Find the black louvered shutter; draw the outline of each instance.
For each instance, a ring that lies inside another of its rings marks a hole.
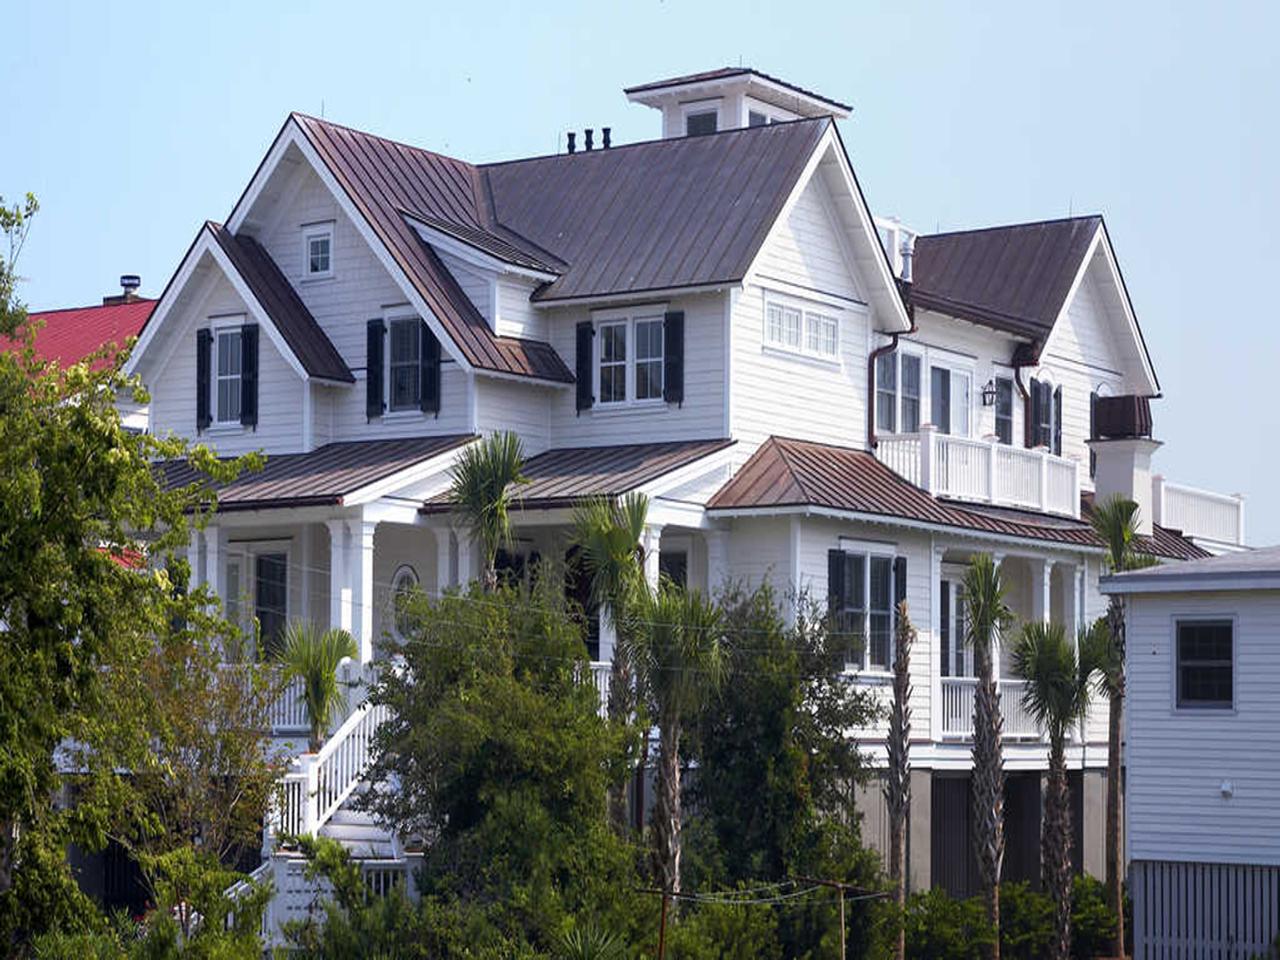
[[[1041,386],[1038,380],[1031,379],[1029,389],[1031,411],[1028,420],[1026,432],[1027,439],[1026,444],[1028,448],[1033,448],[1039,445],[1039,428],[1041,420]]]
[[[664,382],[663,397],[666,402],[682,405],[683,399],[684,364],[684,311],[670,311],[664,315]]]
[[[894,598],[895,606],[906,600],[907,586],[907,557],[899,556],[894,559]]]
[[[256,427],[258,421],[259,367],[259,328],[257,324],[246,324],[241,327],[241,412],[240,421],[242,425]]]
[[[208,329],[198,329],[197,334],[196,399],[196,421],[198,430],[203,430],[209,427],[212,421],[211,414],[211,388],[212,332]]]
[[[1060,385],[1053,393],[1053,433],[1052,452],[1056,455],[1061,456],[1062,450],[1062,389]]]
[[[828,614],[831,630],[837,632],[842,630],[841,624],[843,619],[841,615],[846,605],[845,586],[845,570],[846,556],[843,550],[829,550],[828,555]]]
[[[940,675],[946,677],[950,675],[951,655],[951,617],[950,613],[951,601],[951,585],[950,581],[942,580],[940,586],[940,622],[939,627],[941,667]]]
[[[441,345],[438,339],[429,328],[425,321],[421,321],[420,383],[421,387],[420,407],[423,412],[439,415],[441,404]]]
[[[380,317],[367,322],[366,377],[366,413],[368,420],[381,416],[385,408],[383,374],[384,367],[385,323]]]
[[[1090,395],[1089,418],[1090,416],[1089,427],[1090,440],[1097,439],[1097,426],[1096,419],[1098,396],[1097,391],[1092,391]],[[1089,456],[1089,474],[1090,478],[1096,477],[1097,457],[1096,453],[1091,446]]]
[[[594,400],[592,379],[593,359],[592,355],[594,331],[594,325],[589,321],[578,322],[576,329],[576,347],[575,366],[576,388],[576,409],[580,412],[591,408]]]

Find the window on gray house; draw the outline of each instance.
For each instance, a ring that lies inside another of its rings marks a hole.
[[[996,433],[999,440],[1002,444],[1012,444],[1013,429],[1013,384],[1010,379],[997,377],[995,381],[996,390],[995,413],[995,421]]]
[[[1230,709],[1233,705],[1233,623],[1229,620],[1189,620],[1176,622],[1176,702],[1179,709]]]
[[[415,318],[392,320],[389,325],[390,340],[389,361],[389,407],[390,411],[419,409],[421,384],[421,322]]]
[[[711,110],[706,112],[691,113],[686,118],[686,136],[697,136],[716,133],[718,128],[718,111]]]
[[[940,433],[947,434],[951,433],[951,372],[945,368],[931,367],[931,420]]]

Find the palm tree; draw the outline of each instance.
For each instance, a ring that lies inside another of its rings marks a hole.
[[[1065,742],[1070,727],[1084,719],[1090,700],[1090,677],[1109,643],[1104,632],[1097,630],[1080,632],[1078,654],[1060,623],[1033,622],[1025,625],[1013,651],[1014,672],[1025,681],[1022,703],[1049,737],[1049,768],[1041,844],[1042,882],[1055,903],[1055,937],[1050,956],[1055,960],[1068,960],[1071,944],[1071,871],[1070,854],[1071,832]]]
[[[608,697],[608,717],[615,723],[626,724],[635,711],[633,672],[628,654],[630,645],[622,635],[627,628],[625,612],[638,593],[645,589],[640,544],[647,518],[648,500],[643,494],[630,493],[619,500],[600,497],[592,498],[579,505],[574,514],[574,537],[590,579],[591,602],[600,607],[609,619],[617,639],[612,656]],[[625,782],[612,786],[610,793],[611,818],[621,833],[627,827],[626,786]]]
[[[654,817],[655,867],[658,882],[668,895],[680,892],[681,834],[681,795],[679,745],[685,721],[697,708],[704,697],[719,687],[727,668],[719,608],[698,591],[689,591],[665,581],[656,593],[641,590],[629,612],[631,623],[627,631],[639,686],[648,699],[659,728],[658,783]]]
[[[893,669],[893,690],[887,739],[888,763],[884,792],[890,828],[889,873],[894,886],[894,895],[898,908],[896,924],[895,955],[898,960],[905,959],[905,938],[904,915],[906,896],[906,874],[904,862],[907,824],[910,800],[910,650],[917,636],[909,618],[905,599],[898,604]]]
[[[310,725],[309,748],[313,753],[319,750],[334,719],[345,703],[345,694],[337,676],[337,671],[343,659],[358,657],[358,650],[355,640],[347,631],[335,628],[321,631],[310,621],[294,620],[285,628],[283,645],[277,657],[283,667],[285,684],[298,677],[301,681],[302,694]]]
[[[1103,665],[1098,668],[1102,671],[1101,691],[1108,697],[1108,750],[1106,816],[1106,878],[1108,903],[1118,922],[1112,955],[1123,956],[1124,933],[1121,846],[1121,744],[1125,682],[1124,670],[1126,639],[1123,601],[1119,595],[1111,595],[1106,618],[1110,649]],[[1118,572],[1152,565],[1158,561],[1137,551],[1136,540],[1139,508],[1137,503],[1118,495],[1094,505],[1090,519],[1093,529],[1106,545],[1106,564],[1109,572]]]
[[[974,841],[980,876],[986,892],[989,918],[993,930],[999,931],[1000,911],[1000,879],[1004,850],[1003,811],[1004,778],[1002,748],[1002,720],[994,671],[993,655],[995,638],[1012,622],[1013,616],[1005,601],[1005,589],[999,569],[990,555],[980,554],[972,557],[964,577],[964,594],[967,611],[967,639],[974,651],[976,680],[972,754],[973,760],[972,788],[974,817]],[[1000,943],[996,935],[990,949],[991,960],[1000,960]]]
[[[495,433],[463,449],[454,467],[450,495],[456,507],[462,514],[482,554],[482,578],[486,590],[492,591],[497,585],[496,561],[498,550],[512,542],[512,531],[509,512],[513,497],[513,487],[529,482],[522,472],[524,460],[522,444],[518,436],[511,432],[505,431]]]

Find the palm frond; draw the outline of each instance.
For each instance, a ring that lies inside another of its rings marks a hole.
[[[487,568],[491,567],[498,550],[511,543],[512,536],[509,512],[517,487],[528,482],[523,473],[524,454],[521,440],[514,433],[504,431],[493,434],[462,450],[454,467],[450,495],[455,506],[463,516],[473,536],[480,544]]]
[[[1134,501],[1116,495],[1094,504],[1090,520],[1093,529],[1106,545],[1108,566],[1113,571],[1124,571],[1131,560],[1139,515],[1139,505]]]
[[[283,667],[285,682],[301,679],[302,693],[310,724],[312,750],[318,748],[337,714],[345,704],[345,696],[336,674],[344,659],[354,659],[360,654],[355,640],[347,631],[335,628],[322,631],[311,621],[294,620],[287,625],[278,659]]]
[[[647,520],[648,500],[643,494],[631,493],[619,500],[603,497],[593,497],[578,505],[573,515],[574,539],[580,550],[591,580],[590,590],[593,603],[609,605],[612,617],[623,606],[643,578],[639,546]]]
[[[966,641],[972,645],[976,657],[989,657],[995,637],[1013,622],[1014,616],[1006,601],[1006,589],[1000,569],[989,554],[979,554],[971,558],[964,575],[964,601],[967,609],[966,628]]]
[[[1083,718],[1089,703],[1089,672],[1082,669],[1075,650],[1062,625],[1058,623],[1031,622],[1025,625],[1012,650],[1014,673],[1025,681],[1023,705],[1052,738],[1062,736],[1066,730]]]
[[[634,601],[628,633],[632,638],[632,653],[638,676],[658,715],[682,715],[694,709],[704,695],[718,688],[727,673],[728,657],[723,637],[721,610],[700,592],[687,590],[671,583],[663,583],[657,592],[640,591]]]

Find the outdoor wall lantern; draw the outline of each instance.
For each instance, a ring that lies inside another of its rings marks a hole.
[[[989,379],[987,383],[982,388],[982,402],[984,407],[995,406],[997,390],[993,379]]]

